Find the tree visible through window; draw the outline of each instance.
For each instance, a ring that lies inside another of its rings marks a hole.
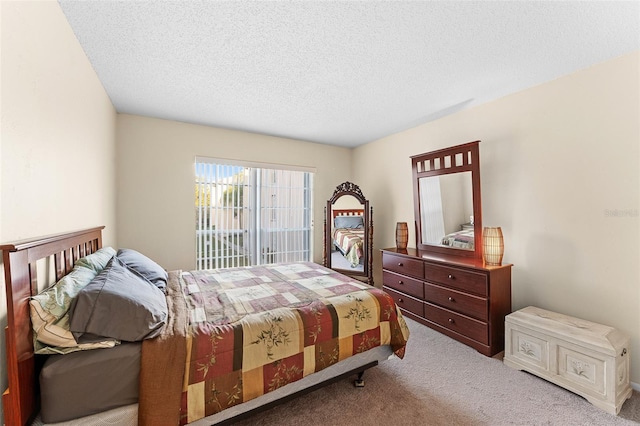
[[[197,158],[195,166],[195,200],[197,269],[220,268],[292,261],[307,261],[312,259],[312,199],[313,173],[309,171],[279,169],[253,164],[249,166],[228,164],[210,159]]]

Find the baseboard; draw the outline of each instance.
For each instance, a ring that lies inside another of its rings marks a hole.
[[[640,384],[632,382],[631,383],[631,387],[636,391],[640,392]]]

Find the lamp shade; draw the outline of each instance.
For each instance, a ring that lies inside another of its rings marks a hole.
[[[504,252],[504,244],[502,231],[500,227],[485,227],[483,230],[483,256],[486,265],[501,265]]]
[[[396,229],[396,245],[397,249],[403,250],[407,248],[408,240],[408,226],[406,222],[397,222]]]

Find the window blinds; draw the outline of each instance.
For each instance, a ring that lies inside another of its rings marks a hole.
[[[234,164],[226,160],[205,159],[198,156],[195,164],[196,254],[196,268],[201,269],[224,268],[281,262],[308,261],[312,259],[312,206],[313,170],[298,167],[294,170],[279,166],[255,163]]]

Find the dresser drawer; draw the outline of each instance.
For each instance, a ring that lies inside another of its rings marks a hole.
[[[434,305],[430,303],[424,303],[424,317],[429,320],[438,324],[443,327],[468,337],[478,342],[485,344],[489,344],[488,333],[488,326],[486,323],[458,314],[454,312]]]
[[[421,260],[408,258],[384,253],[383,256],[383,269],[414,277],[421,279],[424,277],[424,264]]]
[[[484,274],[468,271],[456,268],[437,265],[429,263],[425,263],[424,268],[425,280],[441,284],[461,290],[465,292],[470,292],[482,296],[488,296],[487,285],[487,278]]]
[[[395,289],[406,294],[408,294],[420,299],[424,299],[424,284],[422,281],[395,273],[384,270],[383,273],[383,285]]]
[[[388,293],[393,299],[397,306],[403,309],[413,313],[420,316],[424,316],[424,309],[423,307],[424,303],[420,300],[389,288],[384,286],[384,291]]]
[[[433,303],[443,307],[483,321],[488,321],[488,306],[487,299],[446,288],[436,285],[425,283],[424,286],[425,301]]]

